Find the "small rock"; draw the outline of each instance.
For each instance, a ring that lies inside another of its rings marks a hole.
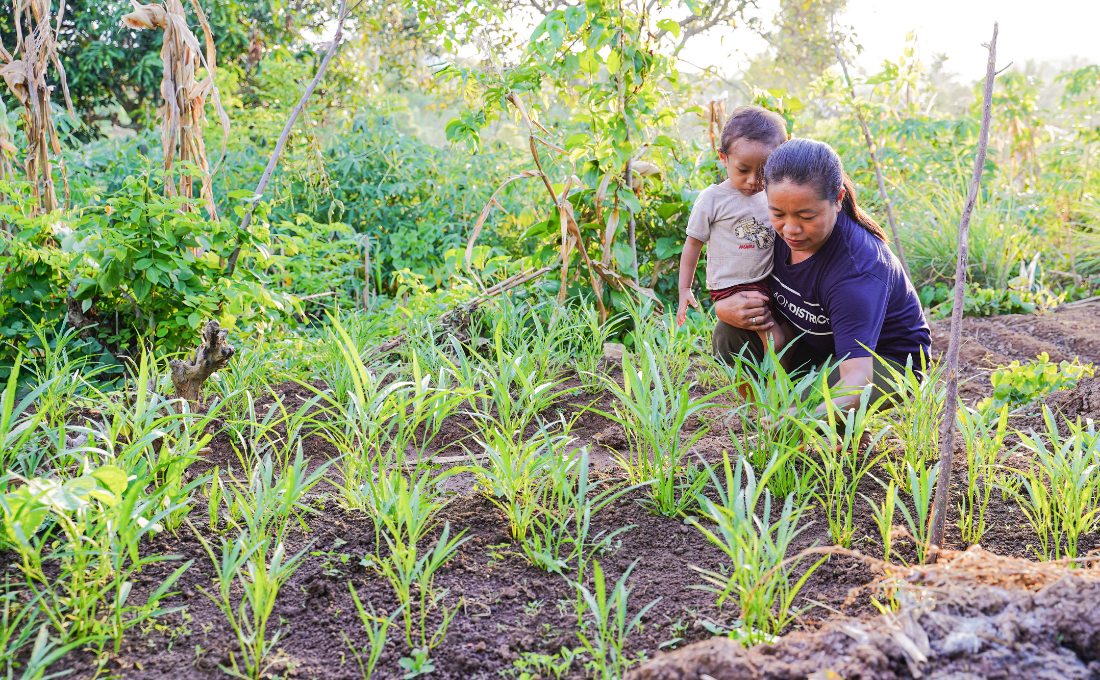
[[[518,596],[517,590],[511,587],[504,587],[500,592],[501,597],[509,599],[512,599]]]
[[[518,657],[518,655],[511,651],[507,644],[501,644],[497,649],[497,653],[502,659],[507,662],[512,661]]]
[[[486,650],[488,645],[483,641],[479,641],[473,648],[473,652],[482,652]]]
[[[625,352],[625,345],[620,343],[605,343],[603,350],[603,357],[609,361],[617,362],[621,362]]]

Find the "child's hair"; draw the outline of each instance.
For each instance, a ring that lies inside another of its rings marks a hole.
[[[720,141],[722,153],[726,153],[734,140],[741,138],[778,146],[788,139],[786,123],[783,117],[774,112],[758,106],[747,105],[737,107],[732,111],[723,128]]]
[[[845,214],[881,241],[888,242],[886,234],[877,222],[858,206],[853,184],[844,171],[841,159],[837,153],[829,144],[815,140],[796,138],[786,142],[770,155],[765,165],[764,176],[765,187],[785,181],[790,181],[799,186],[813,185],[822,200],[835,200],[841,189],[845,190],[841,208]]]

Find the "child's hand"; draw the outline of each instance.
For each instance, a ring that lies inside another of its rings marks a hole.
[[[687,308],[689,304],[697,310],[699,309],[699,305],[690,288],[681,288],[679,291],[679,302],[677,316],[677,323],[679,327],[682,327],[686,321]]]

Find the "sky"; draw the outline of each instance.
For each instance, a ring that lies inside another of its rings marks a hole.
[[[947,54],[946,69],[959,75],[962,82],[972,82],[984,76],[987,53],[981,44],[990,40],[994,21],[999,22],[998,70],[1011,62],[1022,67],[1027,60],[1060,61],[1076,57],[1087,63],[1100,63],[1100,41],[1096,34],[1100,19],[1100,0],[893,0],[849,0],[848,9],[837,21],[853,28],[864,51],[857,59],[858,65],[873,73],[884,58],[897,58],[904,45],[907,32],[915,29],[922,59],[927,66],[935,53]],[[764,49],[764,42],[743,29],[695,39],[680,55],[687,61],[702,66],[714,65],[730,76],[747,62],[748,57]],[[778,8],[778,0],[761,0],[761,16],[772,16]]]

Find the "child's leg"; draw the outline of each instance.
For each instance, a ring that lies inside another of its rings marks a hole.
[[[778,355],[783,349],[787,343],[788,339],[780,324],[776,323],[770,329],[756,332],[766,348],[770,345],[774,348],[774,352]]]

